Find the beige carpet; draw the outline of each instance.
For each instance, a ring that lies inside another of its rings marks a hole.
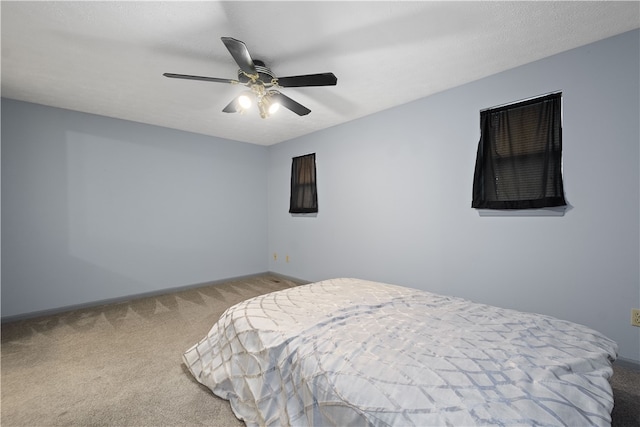
[[[219,426],[243,426],[232,413],[229,404],[196,382],[182,364],[181,357],[183,351],[203,338],[225,309],[247,298],[297,285],[291,281],[275,275],[262,275],[159,296],[68,312],[34,319],[2,324],[1,370],[1,423],[2,427],[21,426],[187,426],[196,425]],[[613,380],[616,404],[613,426],[639,425],[638,404],[640,400],[640,372],[617,367]]]
[[[227,403],[196,382],[182,364],[181,355],[189,347],[202,339],[226,308],[247,298],[293,286],[298,284],[277,276],[265,275],[165,295],[70,312],[2,325],[1,422],[2,427],[63,425],[86,426],[186,426],[193,425],[226,426],[245,425],[236,419]]]

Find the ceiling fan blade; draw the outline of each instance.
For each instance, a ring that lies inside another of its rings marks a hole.
[[[221,39],[240,68],[243,71],[248,74],[257,74],[254,63],[245,44],[241,41],[234,39],[230,37],[221,37]]]
[[[277,79],[279,87],[294,87],[317,86],[328,86],[337,84],[337,77],[332,73],[321,73],[317,74],[304,75],[285,77],[281,77]]]
[[[208,77],[189,75],[169,73],[162,74],[166,77],[172,78],[185,79],[205,81],[225,83],[240,83],[236,80],[219,78],[212,77]]]
[[[271,98],[278,103],[284,107],[288,109],[301,116],[309,114],[311,110],[279,92],[271,93]]]
[[[222,111],[226,113],[233,113],[240,112],[241,110],[240,106],[238,101],[239,97],[237,97],[231,101]]]

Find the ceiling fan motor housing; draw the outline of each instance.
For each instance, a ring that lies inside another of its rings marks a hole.
[[[258,76],[258,80],[265,86],[271,86],[273,82],[276,78],[274,74],[262,61],[258,60],[253,60],[256,72]],[[238,70],[238,80],[243,84],[248,84],[251,80],[245,72],[241,70]]]

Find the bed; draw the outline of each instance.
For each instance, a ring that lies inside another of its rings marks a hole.
[[[205,337],[184,353],[183,361],[196,379],[224,399],[229,400],[235,415],[249,426],[348,425],[406,426],[534,425],[610,426],[613,397],[609,380],[617,353],[617,343],[588,327],[547,316],[510,310],[404,287],[356,279],[340,278],[299,286],[249,299],[228,309]]]

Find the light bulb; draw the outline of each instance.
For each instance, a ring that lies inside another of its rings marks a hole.
[[[251,107],[252,103],[251,97],[246,94],[243,94],[238,97],[238,102],[241,108],[246,110],[247,109]]]
[[[270,115],[275,113],[279,110],[280,106],[281,105],[277,102],[274,102],[269,105],[268,111]]]
[[[280,103],[278,101],[278,97],[279,93],[276,91],[269,91],[266,96],[262,97],[262,102],[265,106],[268,115],[272,115],[278,111],[280,107]]]

